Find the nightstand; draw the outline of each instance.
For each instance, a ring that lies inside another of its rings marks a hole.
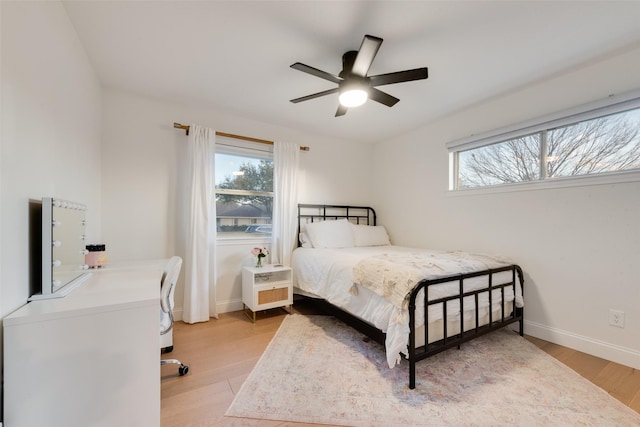
[[[290,314],[293,301],[292,269],[287,266],[276,264],[269,264],[260,268],[250,267],[243,267],[242,274],[242,298],[245,309],[245,313],[254,323],[256,319],[256,312],[268,309],[281,307],[283,308],[287,307]],[[247,308],[250,310],[251,314],[247,312]]]

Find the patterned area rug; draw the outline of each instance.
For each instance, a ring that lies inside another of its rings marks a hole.
[[[286,318],[265,352],[241,388],[225,415],[230,416],[351,426],[494,426],[509,425],[532,426],[640,426],[640,415],[512,331],[500,330],[464,344],[460,350],[452,349],[417,364],[416,389],[408,389],[408,365],[406,361],[392,369],[388,368],[383,347],[374,342],[365,342],[361,334],[332,317],[293,314]]]

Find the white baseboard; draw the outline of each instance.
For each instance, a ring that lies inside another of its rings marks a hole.
[[[624,365],[636,369],[640,369],[640,352],[635,350],[619,346],[569,332],[553,328],[533,322],[525,320],[524,325],[525,334],[567,347],[598,357]]]
[[[173,309],[173,313],[174,321],[181,321],[183,318],[183,310],[182,308],[174,307]]]
[[[243,310],[244,307],[241,298],[236,300],[232,300],[220,302],[216,305],[218,313],[224,313]],[[173,312],[174,320],[179,321],[183,319],[183,307],[174,307]]]
[[[238,300],[232,300],[221,302],[220,301],[217,305],[218,313],[223,313],[243,310],[244,306],[242,300],[240,299],[236,299]]]

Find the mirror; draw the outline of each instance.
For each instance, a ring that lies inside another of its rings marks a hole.
[[[72,290],[69,286],[73,283],[78,283],[83,278],[88,276],[84,260],[87,252],[85,246],[86,206],[78,203],[52,198],[42,198],[42,295],[33,295],[31,299],[62,297]]]

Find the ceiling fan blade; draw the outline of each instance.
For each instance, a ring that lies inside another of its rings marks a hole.
[[[317,98],[323,96],[335,93],[337,93],[339,89],[337,88],[333,88],[335,89],[331,89],[317,93],[290,100],[290,102],[295,103],[297,103]]]
[[[351,73],[363,77],[365,77],[383,41],[383,39],[365,34],[364,38],[354,62]]]
[[[375,88],[371,88],[370,91],[369,98],[375,101],[390,107],[394,106],[400,100],[392,96]]]
[[[346,114],[348,108],[340,104],[335,114],[335,117],[342,116]]]
[[[373,76],[368,77],[371,86],[378,86],[410,81],[424,79],[428,78],[428,70],[426,67],[414,69]]]
[[[321,78],[338,84],[344,80],[339,77],[329,73],[315,68],[301,63],[297,62],[289,66],[292,68]]]

